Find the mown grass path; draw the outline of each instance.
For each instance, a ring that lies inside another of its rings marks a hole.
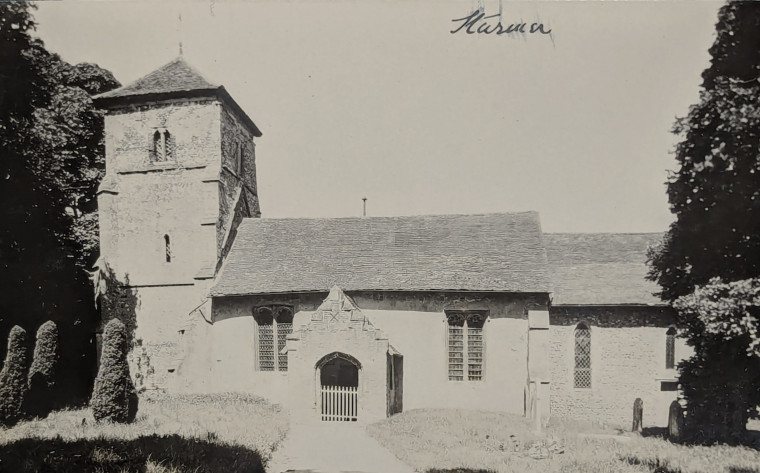
[[[317,422],[309,424],[292,424],[287,438],[273,456],[268,469],[268,473],[282,473],[287,471],[342,472],[383,473],[413,473],[413,469],[399,460],[389,451],[368,435],[364,426],[346,422]]]

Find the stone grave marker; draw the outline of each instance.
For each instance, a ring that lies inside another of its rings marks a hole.
[[[632,432],[641,432],[642,428],[643,418],[643,400],[640,398],[636,398],[634,402],[633,409],[633,415]]]

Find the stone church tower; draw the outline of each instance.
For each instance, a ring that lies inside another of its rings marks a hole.
[[[222,86],[211,84],[180,57],[129,85],[97,96],[96,104],[105,111],[106,173],[98,191],[101,261],[105,261],[135,303],[137,355],[142,369],[148,366],[157,383],[175,368],[177,355],[176,345],[183,318],[204,302],[205,295],[222,257],[227,252],[242,218],[260,216],[256,179],[254,138],[262,135],[259,129]],[[114,314],[102,313],[103,321],[110,319]]]

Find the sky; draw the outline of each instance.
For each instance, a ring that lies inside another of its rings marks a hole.
[[[263,218],[362,216],[362,198],[367,197],[367,215],[378,216],[539,211],[544,232],[662,232],[672,221],[666,194],[667,170],[678,169],[672,151],[679,138],[670,133],[675,120],[699,100],[700,73],[707,67],[720,3],[710,1],[534,2],[502,1],[502,24],[541,22],[552,34],[498,35],[451,33],[479,2],[475,0],[395,1],[123,1],[40,2],[34,15],[38,23],[37,33],[49,49],[72,63],[93,62],[109,70],[125,85],[176,58],[181,41],[185,59],[211,81],[224,86],[263,132],[256,145],[259,196]],[[499,13],[498,0],[482,0],[486,15]]]

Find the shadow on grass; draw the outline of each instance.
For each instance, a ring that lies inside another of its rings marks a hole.
[[[646,427],[642,429],[641,434],[644,437],[651,437],[667,439],[668,437],[668,429],[665,427]]]
[[[749,430],[739,439],[724,439],[720,442],[716,441],[710,442],[703,441],[698,434],[695,438],[673,443],[680,443],[686,445],[711,445],[717,443],[734,446],[742,446],[760,450],[760,431],[753,430]],[[665,440],[669,440],[668,435],[668,429],[659,427],[650,427],[642,429],[641,436],[646,437],[659,438]]]
[[[620,458],[631,465],[642,465],[648,468],[653,473],[682,473],[680,469],[671,469],[666,461],[662,461],[658,458],[641,458],[637,456],[628,455],[627,457]]]
[[[424,473],[497,473],[493,470],[488,470],[478,469],[478,470],[463,468],[457,468],[455,469],[429,469]]]
[[[150,435],[131,440],[101,439],[85,439],[69,441],[61,439],[23,439],[0,447],[0,472],[66,472],[107,473],[164,471],[175,472],[198,472],[265,473],[260,454],[248,448],[173,435],[167,436]]]
[[[620,458],[621,460],[631,465],[641,465],[646,467],[653,473],[685,473],[681,468],[671,466],[666,459],[661,459],[656,457],[652,458],[645,458],[635,455],[628,455]],[[730,473],[760,473],[760,468],[748,468],[733,466],[727,466],[725,469],[716,465],[708,465],[716,467],[714,471],[727,471]]]

